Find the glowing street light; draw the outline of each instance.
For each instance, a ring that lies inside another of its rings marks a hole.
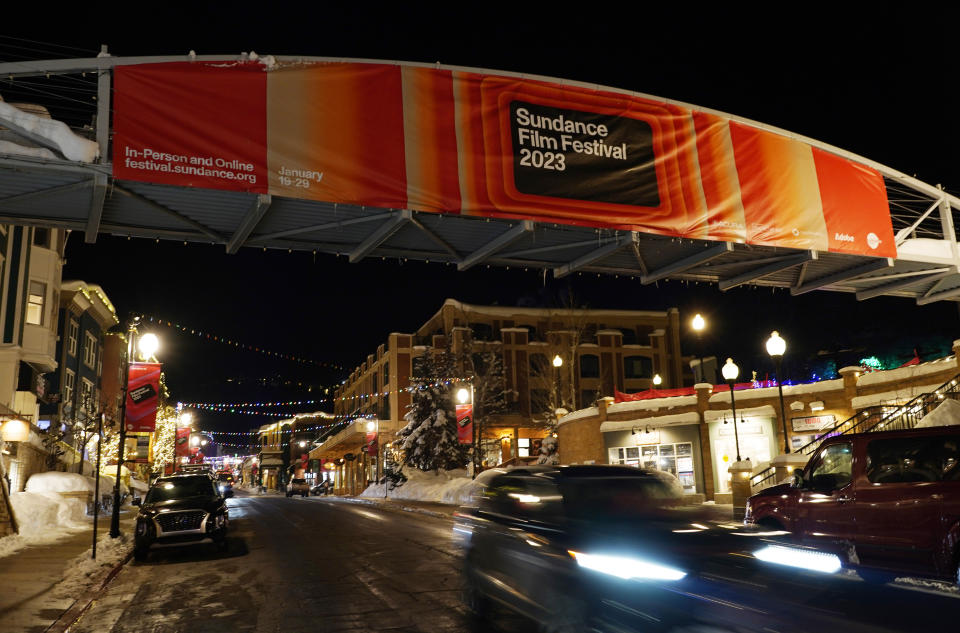
[[[659,374],[655,374],[652,381],[655,387],[659,387],[662,383],[662,379],[660,375]]]
[[[695,380],[695,382],[702,382],[706,380],[704,368],[702,334],[706,327],[706,321],[700,313],[697,313],[693,318],[691,323],[692,327],[696,334],[698,343],[698,350],[700,363],[699,368],[699,380]]]
[[[784,453],[790,453],[790,451],[785,411],[782,388],[782,378],[781,374],[782,362],[782,358],[786,348],[786,341],[779,335],[777,331],[773,331],[766,343],[766,349],[775,362],[776,370],[775,374],[777,382],[780,404],[783,429],[784,443]]]
[[[734,393],[734,388],[735,382],[739,374],[739,369],[737,365],[733,363],[732,358],[728,358],[721,370],[722,375],[729,385],[733,415],[733,422],[735,434],[736,458],[737,463],[741,461],[739,449],[737,422]]]
[[[137,346],[141,356],[144,360],[148,360],[154,357],[155,352],[159,349],[159,339],[154,333],[147,333],[138,339]]]
[[[552,360],[552,363],[555,368],[560,368],[563,364],[563,360],[559,354],[556,354]]]

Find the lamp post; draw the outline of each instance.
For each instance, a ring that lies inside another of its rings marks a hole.
[[[733,414],[733,422],[735,435],[736,457],[737,462],[741,461],[739,449],[737,422],[734,393],[734,388],[735,382],[739,374],[739,369],[737,365],[733,363],[732,358],[728,358],[721,370],[723,376],[729,386],[731,398],[731,403]]]
[[[159,346],[159,341],[155,334],[147,333],[136,342],[137,328],[140,322],[140,316],[133,318],[128,326],[128,346],[123,365],[123,382],[121,396],[121,405],[119,411],[119,418],[120,432],[118,448],[117,468],[110,528],[109,534],[111,538],[117,538],[120,534],[119,524],[120,502],[120,487],[121,469],[123,464],[126,435],[126,424],[125,417],[127,393],[129,386],[129,371],[135,347],[135,343],[143,358],[151,359]]]
[[[652,380],[654,387],[654,388],[658,388],[662,383],[662,378],[659,374],[655,374]]]
[[[552,360],[552,363],[555,369],[556,387],[557,392],[556,403],[556,408],[562,407],[563,405],[561,378],[560,373],[563,362],[562,357],[557,353]],[[556,410],[553,411],[554,417],[556,414]]]
[[[701,314],[697,313],[692,320],[692,327],[696,334],[698,342],[698,350],[700,363],[699,366],[700,382],[705,381],[705,375],[703,363],[703,356],[702,333],[706,326],[706,322]]]
[[[784,454],[790,454],[790,450],[782,388],[781,370],[782,364],[782,358],[786,348],[786,341],[779,335],[777,331],[773,331],[766,343],[766,349],[775,362],[776,374],[775,373],[778,389],[784,440]]]

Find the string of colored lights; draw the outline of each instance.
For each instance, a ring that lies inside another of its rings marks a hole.
[[[350,416],[345,419],[340,420],[326,424],[313,425],[308,427],[288,428],[282,428],[272,432],[278,432],[282,434],[298,433],[308,431],[321,430],[345,424],[358,419],[371,419],[375,417],[371,414]],[[249,436],[262,435],[261,430],[240,432],[233,431],[229,432],[221,431],[196,431],[203,435],[215,437],[220,436]]]
[[[149,322],[164,326],[205,339],[237,348],[291,361],[318,366],[339,371],[346,371],[345,367],[340,364],[310,359],[274,351],[261,347],[252,345],[186,326],[154,316],[144,315]]]
[[[444,378],[428,383],[423,383],[395,390],[391,390],[346,396],[319,399],[304,401],[272,402],[216,403],[206,403],[186,402],[182,403],[183,407],[204,409],[215,408],[235,408],[281,406],[294,406],[308,404],[317,404],[334,403],[340,401],[363,399],[386,396],[402,392],[412,392],[438,386],[446,386],[465,379],[459,378]]]

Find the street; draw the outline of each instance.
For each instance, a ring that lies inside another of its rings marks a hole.
[[[390,511],[323,497],[237,496],[230,500],[230,551],[221,554],[212,546],[153,552],[146,563],[129,563],[103,595],[70,631],[88,633],[116,632],[235,631],[279,632],[318,631],[416,631],[449,632],[472,630],[470,619],[459,602],[460,566],[451,543],[451,521],[420,514]],[[504,616],[496,623],[501,631],[525,631],[534,628],[522,619]]]

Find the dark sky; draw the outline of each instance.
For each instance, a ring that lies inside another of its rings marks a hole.
[[[872,7],[868,18],[847,22],[804,5],[803,17],[755,17],[683,4],[678,12],[652,11],[643,4],[585,3],[580,6],[499,4],[401,6],[354,3],[351,8],[328,3],[186,4],[179,10],[126,3],[113,9],[100,3],[43,24],[10,17],[0,40],[0,60],[94,54],[105,43],[115,56],[255,52],[433,62],[539,74],[619,87],[696,104],[771,124],[841,147],[957,193],[960,189],[956,88],[960,57],[940,29],[955,18],[945,14],[905,15]],[[556,282],[537,271],[477,269],[464,274],[437,264],[366,262],[352,265],[330,256],[245,250],[231,257],[220,247],[102,237],[94,247],[75,234],[68,245],[65,276],[101,284],[123,315],[138,311],[261,347],[354,367],[393,331],[412,331],[437,310],[446,296],[469,302],[554,306],[571,293],[580,304],[597,308],[662,309],[677,305],[685,318],[702,311],[712,323],[705,353],[736,356],[744,370],[769,371],[762,340],[775,328],[788,339],[787,370],[807,374],[817,352],[850,349],[879,355],[890,348],[932,350],[931,335],[948,341],[959,335],[957,306],[952,301],[919,308],[911,300],[882,298],[858,304],[852,295],[818,292],[794,298],[786,291],[739,289],[722,294],[713,286],[663,283],[651,288],[626,278],[583,276]],[[213,402],[316,398],[294,383],[330,384],[340,377],[336,372],[241,352],[161,329],[169,383],[177,400]],[[240,416],[204,416],[210,428],[248,429],[263,420]],[[295,385],[254,388],[249,379],[277,375]],[[152,261],[133,272],[126,265],[136,254]],[[50,43],[83,49],[52,49]],[[240,387],[226,378],[247,379]],[[132,18],[133,7],[146,13]]]

